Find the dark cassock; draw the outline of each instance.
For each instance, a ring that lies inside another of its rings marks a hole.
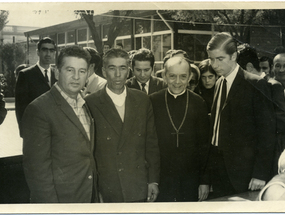
[[[200,96],[188,90],[183,91],[180,95],[172,95],[168,89],[165,89],[150,95],[153,107],[156,126],[161,157],[161,167],[159,188],[160,190],[157,201],[162,202],[189,201],[198,201],[198,188],[200,184],[209,185],[209,177],[205,168],[207,160],[210,145],[208,141],[209,125],[209,121],[206,103]]]

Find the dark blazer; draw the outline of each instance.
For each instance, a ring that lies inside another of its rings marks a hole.
[[[108,95],[105,87],[97,92],[88,96],[85,98],[96,123],[96,147],[95,158],[97,163],[99,175],[99,191],[102,195],[104,202],[130,202],[146,200],[148,192],[148,187],[147,183],[159,182],[160,161],[160,157],[152,107],[150,100],[146,94],[140,91],[133,89],[127,89],[127,93],[125,105],[125,116],[123,124],[114,104]]]
[[[268,97],[270,90],[265,80],[258,76],[247,72],[240,68],[232,85],[226,101],[223,107],[220,118],[219,148],[223,153],[224,160],[226,169],[231,183],[237,192],[244,192],[248,190],[249,181],[253,178],[268,181],[271,177],[275,138],[275,121],[273,105]],[[215,91],[211,117],[211,133],[210,137],[212,137],[213,125],[215,117],[216,101],[216,93]],[[220,86],[221,79],[219,79],[216,86]]]
[[[32,102],[33,100],[49,90],[50,90],[50,86],[49,85],[46,81],[40,69],[37,65],[34,65],[30,67],[23,70],[19,72],[19,75],[16,83],[15,94],[15,107],[16,115],[19,127],[20,129],[21,120],[25,110],[28,104]],[[53,69],[51,69],[51,82],[52,86],[56,81],[55,76]]]
[[[149,90],[148,95],[153,94],[151,93],[157,92],[167,87],[167,85],[163,80],[163,79],[153,76],[151,76],[150,79],[149,86]],[[138,83],[137,82],[136,77],[132,77],[126,81],[126,86],[130,87],[128,88],[132,88],[136,89],[141,90],[141,89]]]
[[[23,117],[23,128],[22,132],[23,136],[23,165],[26,178],[31,194],[31,202],[52,203],[58,202],[63,203],[91,203],[92,192],[96,193],[95,187],[97,179],[97,172],[93,155],[94,151],[94,124],[92,118],[90,133],[91,139],[90,141],[81,123],[71,107],[61,95],[54,85],[51,90],[36,99],[27,107]]]
[[[2,124],[7,114],[7,109],[5,107],[5,102],[4,97],[2,93],[0,93],[0,125]]]

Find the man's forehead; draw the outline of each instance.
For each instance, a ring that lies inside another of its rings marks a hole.
[[[280,63],[285,63],[285,54],[279,54],[275,56],[273,60],[273,64]]]
[[[113,57],[108,59],[107,59],[106,63],[108,64],[106,65],[110,65],[117,64],[115,65],[119,64],[124,65],[128,65],[129,60],[121,57]]]
[[[41,46],[42,49],[43,47],[46,48],[54,48],[55,46],[51,43],[43,43]]]

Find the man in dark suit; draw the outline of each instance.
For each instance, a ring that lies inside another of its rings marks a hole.
[[[78,46],[70,46],[62,50],[58,58],[57,65],[59,73],[59,80],[50,90],[36,99],[28,105],[22,119],[23,149],[23,165],[27,183],[30,190],[30,201],[36,203],[89,203],[98,201],[97,188],[97,172],[94,157],[94,120],[92,119],[84,100],[79,92],[84,86],[88,77],[88,70],[90,58],[89,53]]]
[[[96,148],[95,157],[97,164],[99,175],[99,191],[104,202],[130,202],[155,201],[158,194],[158,188],[160,165],[160,157],[154,120],[153,110],[150,100],[146,94],[135,89],[130,89],[124,85],[129,72],[129,57],[126,51],[119,49],[111,49],[104,55],[103,62],[103,74],[107,81],[107,86],[97,92],[90,95],[85,98],[96,123]]]
[[[245,71],[237,64],[237,48],[236,43],[233,37],[226,33],[218,33],[209,42],[207,46],[207,51],[212,67],[220,77],[217,81],[214,96],[214,100],[211,113],[211,131],[210,139],[212,146],[210,163],[213,169],[212,180],[213,188],[215,196],[221,196],[244,192],[248,190],[256,190],[261,189],[270,178],[272,173],[273,154],[275,145],[275,122],[273,105],[268,97],[270,95],[269,88],[265,79]]]
[[[5,103],[4,96],[0,91],[0,125],[2,124],[7,114],[7,109],[5,107]],[[1,87],[0,85],[0,89],[1,91]]]
[[[154,61],[155,61],[153,53],[149,50],[144,48],[142,48],[135,53],[132,58],[132,65],[133,77],[128,80],[127,80],[126,84],[129,88],[133,88],[144,91],[145,93],[149,95],[162,89],[166,88],[166,85],[163,79],[153,76],[152,76],[154,65]]]
[[[40,60],[34,65],[21,71],[20,72],[16,83],[15,96],[15,107],[16,115],[20,131],[21,136],[21,122],[23,114],[28,104],[32,102],[36,98],[46,92],[50,90],[51,86],[56,82],[54,71],[50,65],[53,62],[56,48],[54,41],[47,37],[45,37],[38,42],[37,47],[37,54]]]

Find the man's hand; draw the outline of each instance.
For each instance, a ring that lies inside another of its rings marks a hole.
[[[207,199],[209,192],[209,185],[200,185],[198,189],[198,201],[202,201],[206,199]]]
[[[253,191],[255,190],[259,190],[261,189],[265,186],[266,182],[265,181],[254,178],[252,178],[249,184],[248,190],[249,189]]]
[[[151,183],[149,184],[148,185],[148,193],[147,202],[154,202],[156,199],[159,193],[159,189],[157,183]]]

